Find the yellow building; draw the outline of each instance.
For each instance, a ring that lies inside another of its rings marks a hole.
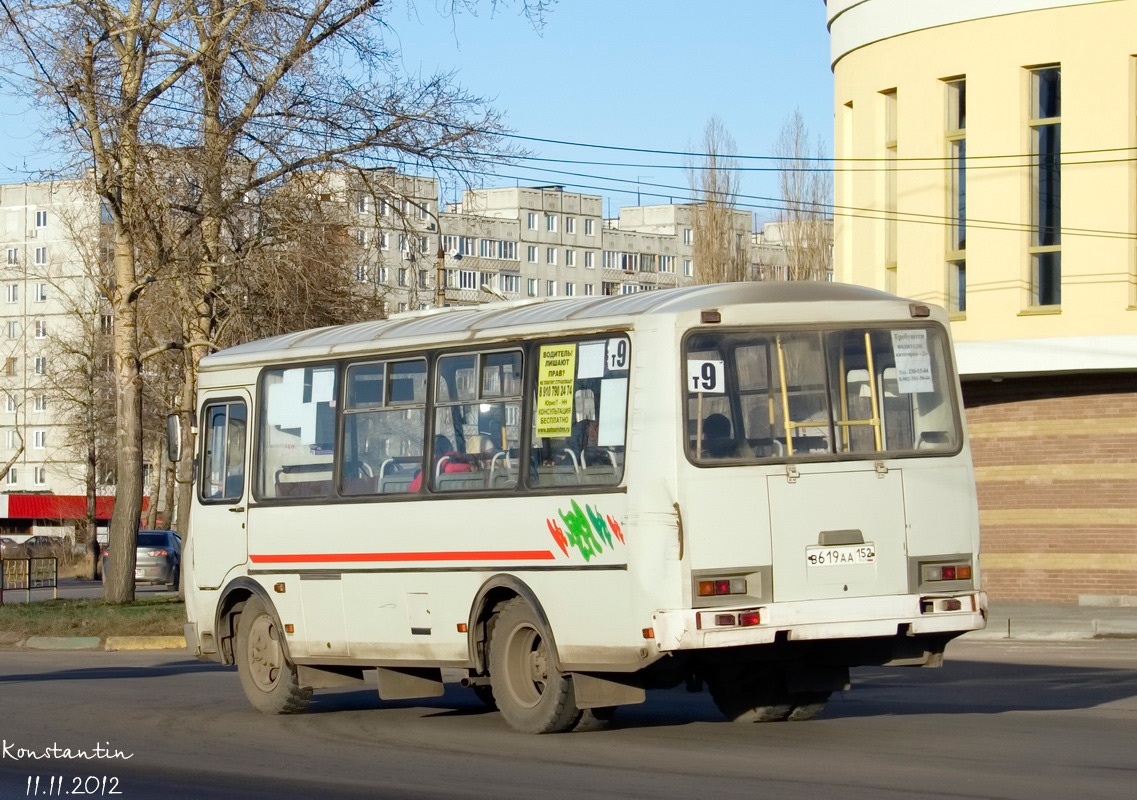
[[[952,314],[979,482],[988,589],[997,600],[1036,599],[1137,604],[1137,210],[1137,0],[1058,2],[1039,0],[828,0],[835,89],[835,278],[946,306]]]

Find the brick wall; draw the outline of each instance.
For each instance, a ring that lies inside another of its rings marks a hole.
[[[1077,602],[1078,594],[1137,595],[1137,376],[1121,374],[1029,378],[966,382],[963,388],[976,471],[982,536],[983,585],[994,601]]]

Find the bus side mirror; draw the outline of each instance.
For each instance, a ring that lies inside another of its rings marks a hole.
[[[181,447],[182,439],[181,418],[178,413],[172,413],[166,416],[166,428],[167,448],[168,458],[171,463],[177,463],[181,458]]]

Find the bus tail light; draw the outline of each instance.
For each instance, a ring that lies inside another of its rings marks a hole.
[[[757,611],[750,611],[746,612],[743,612],[738,615],[738,624],[743,627],[747,627],[757,625],[761,623],[760,613]]]
[[[698,596],[703,597],[721,596],[746,593],[746,578],[727,578],[725,579],[703,580],[698,582],[697,590]]]
[[[945,581],[970,580],[972,576],[972,570],[970,564],[941,564],[931,565],[925,564],[922,568],[922,580],[927,581]]]

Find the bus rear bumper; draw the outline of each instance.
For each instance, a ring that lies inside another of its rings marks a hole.
[[[811,641],[890,637],[903,633],[914,636],[937,634],[955,635],[985,628],[987,618],[987,598],[985,592],[953,593],[797,601],[756,606],[657,611],[653,624],[656,645],[661,652],[768,644],[778,641]]]

